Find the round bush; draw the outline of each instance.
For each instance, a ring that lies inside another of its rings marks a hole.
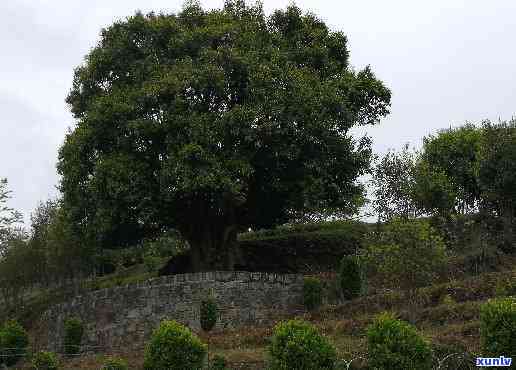
[[[19,359],[25,356],[27,347],[29,342],[27,333],[21,325],[15,321],[10,320],[6,322],[0,330],[0,363],[3,363],[8,366],[11,366],[18,362]]]
[[[509,297],[505,298],[495,299],[490,300],[481,306],[480,315],[480,332],[482,344],[485,355],[494,356],[498,356],[502,355],[510,357],[516,355],[516,297]]]
[[[103,365],[102,370],[128,370],[128,366],[127,362],[123,359],[119,358],[111,357],[105,361]]]
[[[304,278],[303,291],[303,297],[304,305],[308,310],[312,310],[316,309],[321,306],[322,302],[322,294],[323,290],[321,281],[319,279],[311,277]]]
[[[211,360],[209,369],[212,370],[228,370],[227,366],[227,362],[225,358],[223,356],[219,355],[215,355]]]
[[[217,320],[218,312],[216,303],[213,298],[209,298],[201,301],[200,312],[200,320],[201,328],[205,331],[210,331],[215,325]]]
[[[345,256],[341,261],[339,272],[339,278],[340,288],[343,295],[345,299],[351,299],[357,297],[361,294],[363,285],[362,276],[363,278],[361,267],[358,260],[357,256]]]
[[[193,335],[189,329],[182,325],[174,321],[163,321],[158,328],[154,331],[150,342],[146,349],[144,359],[144,370],[161,370],[165,369],[172,370],[201,369],[203,365],[207,352],[207,346],[201,342],[197,336]]]
[[[57,370],[59,367],[59,362],[56,354],[52,352],[44,351],[40,351],[35,354],[32,359],[31,363],[34,370]]]
[[[271,370],[278,370],[297,369],[301,370],[316,369],[334,369],[336,358],[336,350],[324,336],[320,335],[315,327],[308,323],[301,320],[291,320],[289,321],[280,323],[274,328],[274,332],[269,347],[270,362]]]
[[[80,347],[84,331],[84,329],[82,321],[76,318],[70,318],[65,320],[64,325],[64,347],[65,353],[69,355],[74,354],[78,354],[80,351]]]
[[[415,328],[408,323],[398,320],[389,314],[382,314],[370,325],[367,331],[368,352],[369,364],[372,369],[399,369],[428,370],[432,369],[432,354],[430,345],[420,336]]]

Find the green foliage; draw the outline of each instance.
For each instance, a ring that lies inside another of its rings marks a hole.
[[[481,145],[478,178],[482,194],[482,208],[491,214],[501,218],[503,225],[502,233],[503,235],[502,246],[505,251],[511,253],[515,251],[514,242],[515,238],[514,233],[516,210],[516,118],[508,122],[501,122],[498,124],[492,124],[488,121],[484,122],[483,129],[484,134]]]
[[[126,361],[124,359],[120,358],[110,357],[105,361],[101,370],[128,370],[128,365]]]
[[[292,320],[279,323],[274,329],[273,335],[268,349],[270,357],[270,366],[271,370],[301,370],[324,369],[333,369],[336,361],[336,351],[328,339],[318,333],[317,329],[309,323],[299,320]]]
[[[364,259],[366,263],[369,274],[374,275],[380,281],[392,288],[412,289],[430,284],[439,277],[446,265],[447,256],[443,240],[437,231],[431,227],[426,220],[413,220],[408,222],[394,219],[369,236],[369,240]]]
[[[31,362],[32,368],[35,370],[59,370],[59,362],[56,354],[52,352],[44,351],[40,351],[33,355]]]
[[[305,277],[303,285],[303,298],[304,306],[309,310],[313,310],[318,308],[321,306],[323,298],[323,289],[321,281],[317,278],[311,277]]]
[[[148,272],[150,273],[156,271],[160,261],[160,258],[151,254],[147,254],[143,256],[143,261],[147,271]]]
[[[353,256],[345,256],[341,261],[339,272],[339,280],[341,292],[345,299],[351,299],[359,296],[362,292],[364,284],[363,280],[364,276],[362,267],[360,262],[358,256]]]
[[[84,332],[84,326],[81,320],[77,318],[67,318],[64,323],[64,350],[66,354],[78,354],[80,351],[82,339]]]
[[[480,313],[481,324],[480,328],[481,340],[485,356],[496,356],[503,355],[508,357],[516,355],[516,297],[505,297],[507,298],[492,299],[481,306]]]
[[[214,299],[210,297],[205,299],[201,301],[200,310],[200,321],[201,327],[204,331],[208,331],[212,330],[216,323],[218,318],[218,314],[217,305]]]
[[[243,1],[227,1],[223,9],[206,11],[196,5],[176,14],[137,14],[103,29],[98,45],[85,57],[85,63],[76,69],[72,88],[67,100],[77,121],[75,129],[68,134],[59,154],[58,171],[62,175],[61,188],[66,208],[85,239],[103,248],[131,246],[162,229],[177,228],[190,244],[196,270],[231,262],[231,246],[238,230],[274,226],[306,213],[353,213],[363,202],[364,187],[355,181],[368,168],[371,156],[371,141],[367,138],[356,140],[349,134],[352,126],[376,123],[389,112],[390,92],[368,67],[356,72],[349,65],[346,37],[341,32],[333,32],[319,19],[292,5],[267,17],[260,5],[247,6]]]
[[[4,364],[8,366],[11,366],[17,363],[21,358],[25,356],[29,342],[27,333],[21,325],[15,321],[10,321],[4,322],[4,324],[0,329],[0,364]]]
[[[14,230],[14,226],[22,221],[22,215],[18,212],[8,206],[7,203],[11,197],[11,191],[9,191],[7,187],[8,185],[7,179],[3,178],[0,178],[0,257],[4,254],[7,248],[7,243],[11,238]]]
[[[210,364],[210,370],[229,370],[227,366],[227,361],[224,356],[219,355],[216,355],[211,359]]]
[[[368,327],[367,332],[368,354],[369,366],[374,369],[396,370],[400,369],[415,370],[419,370],[432,369],[432,354],[430,346],[418,333],[414,327],[405,322],[398,320],[389,314],[382,314]]]
[[[429,213],[467,213],[474,209],[480,195],[480,191],[477,179],[477,170],[482,134],[482,130],[470,124],[459,127],[440,131],[437,135],[425,137],[422,152],[417,164],[416,191],[420,206]]]
[[[374,197],[373,206],[378,216],[380,221],[387,221],[395,217],[404,218],[413,218],[417,216],[421,213],[415,202],[414,195],[415,172],[416,158],[415,153],[409,150],[408,145],[405,145],[402,151],[398,153],[390,151],[376,163],[373,170],[372,183],[374,190]]]
[[[146,349],[144,360],[144,370],[160,370],[165,369],[172,370],[201,369],[203,365],[207,352],[207,347],[187,328],[174,321],[163,321],[157,329],[153,333],[151,340]]]
[[[323,222],[304,224],[286,225],[273,229],[241,234],[239,245],[243,258],[253,271],[296,272],[308,272],[307,265],[311,271],[322,271],[337,270],[342,257],[347,254],[354,254],[362,248],[362,243],[369,227],[364,223],[352,221],[337,221],[335,222]]]

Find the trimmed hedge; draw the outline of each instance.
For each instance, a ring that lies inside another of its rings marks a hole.
[[[395,369],[418,370],[431,370],[433,364],[432,353],[430,345],[420,336],[415,327],[406,322],[397,319],[390,314],[386,313],[377,317],[373,323],[368,327],[367,334],[369,366],[374,369]]]
[[[285,226],[274,229],[242,234],[239,235],[239,244],[243,262],[243,266],[237,266],[241,270],[282,273],[298,273],[337,270],[343,256],[355,253],[362,248],[364,237],[368,230],[367,224],[353,221],[340,221],[329,223],[304,224],[289,227]]]
[[[485,355],[494,356],[498,356],[502,355],[509,357],[516,355],[516,297],[506,297],[508,298],[492,299],[481,306],[480,313],[480,331],[482,344]]]
[[[297,370],[320,369],[333,369],[336,361],[336,351],[327,338],[318,333],[317,329],[310,324],[301,320],[292,320],[280,323],[274,328],[274,332],[268,349],[270,357],[270,370]]]
[[[162,321],[158,328],[153,333],[150,342],[145,350],[144,361],[144,370],[181,370],[192,369],[190,370],[202,369],[207,352],[207,346],[200,341],[189,329],[175,321],[170,320]]]

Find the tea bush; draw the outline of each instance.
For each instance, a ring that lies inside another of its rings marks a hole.
[[[202,368],[207,352],[207,346],[200,341],[189,329],[175,321],[169,321],[167,320],[162,322],[158,328],[153,333],[150,342],[145,350],[144,361],[144,370],[184,370],[189,369],[194,370]]]
[[[208,298],[201,301],[200,312],[200,320],[201,328],[205,331],[210,331],[215,325],[217,320],[218,312],[216,303],[213,298]]]
[[[27,332],[25,330],[18,322],[10,320],[6,322],[0,329],[0,364],[4,364],[8,366],[11,366],[15,364],[25,355],[29,341]]]
[[[303,299],[304,305],[308,310],[312,310],[316,309],[321,306],[322,302],[322,298],[323,290],[321,281],[319,279],[311,277],[307,277],[304,279],[303,290]]]
[[[516,297],[508,297],[506,298],[492,299],[481,306],[480,313],[480,332],[482,344],[485,355],[496,356],[504,355],[508,357],[516,355]]]
[[[101,370],[128,370],[128,366],[127,362],[123,359],[119,358],[111,357],[105,361]]]
[[[381,314],[368,328],[367,335],[369,366],[374,369],[385,369],[432,370],[432,353],[430,345],[421,337],[413,326],[408,323],[397,319],[390,314]]]
[[[84,329],[82,321],[76,318],[70,318],[65,320],[64,325],[64,350],[67,355],[76,354],[80,352],[80,347],[84,331]]]
[[[280,323],[274,328],[274,332],[268,349],[270,357],[270,370],[286,370],[333,369],[336,361],[336,351],[327,338],[318,333],[317,329],[309,323],[299,320],[292,320]]]
[[[359,260],[357,256],[353,256],[345,256],[341,261],[339,272],[339,279],[340,287],[342,294],[345,299],[351,299],[357,297],[361,294],[363,286],[363,275]]]
[[[219,355],[215,355],[211,361],[209,369],[212,370],[229,370],[227,366],[227,362],[225,358],[223,356]]]
[[[52,352],[44,351],[40,351],[35,354],[32,359],[31,363],[33,370],[57,370],[59,367],[59,362],[56,354]]]

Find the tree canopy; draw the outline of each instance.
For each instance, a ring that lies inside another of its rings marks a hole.
[[[72,89],[67,100],[77,121],[60,150],[58,167],[65,206],[81,235],[103,248],[131,245],[143,237],[171,227],[177,228],[190,243],[194,268],[199,270],[218,265],[232,268],[232,243],[241,227],[263,228],[282,223],[298,215],[311,212],[352,213],[360,204],[364,189],[355,181],[369,166],[372,145],[367,137],[355,141],[349,131],[355,125],[375,124],[389,112],[390,92],[368,67],[359,72],[350,68],[346,37],[340,32],[333,32],[318,18],[292,6],[266,17],[260,5],[248,6],[242,1],[227,1],[222,10],[205,11],[194,2],[177,14],[137,14],[102,30],[99,42],[76,70]]]

